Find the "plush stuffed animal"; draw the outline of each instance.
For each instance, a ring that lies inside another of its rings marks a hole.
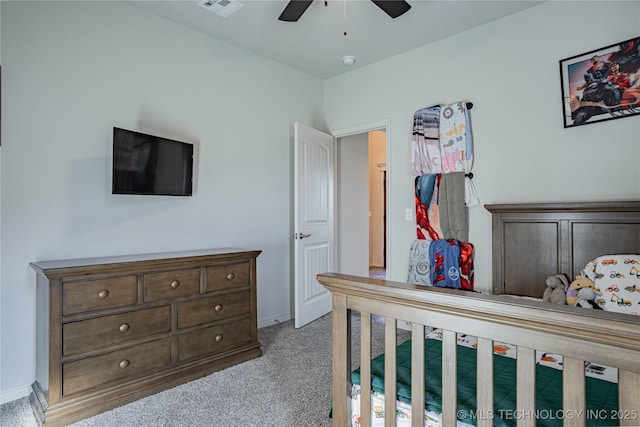
[[[590,279],[581,275],[577,275],[574,281],[570,284],[568,289],[566,293],[566,301],[567,305],[575,306],[579,298],[578,292],[584,288],[589,288],[594,291],[599,291],[595,286],[594,282]]]
[[[545,290],[543,296],[543,301],[564,305],[566,304],[566,294],[569,283],[567,277],[563,274],[557,274],[547,278],[546,281],[547,288]]]
[[[577,294],[578,298],[575,305],[579,307],[585,308],[589,308],[602,309],[597,303],[596,299],[600,292],[589,287],[583,287],[578,290]]]

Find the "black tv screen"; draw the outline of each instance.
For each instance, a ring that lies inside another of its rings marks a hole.
[[[186,196],[192,196],[193,144],[177,141],[142,133],[113,127],[113,157],[112,194],[132,194]]]

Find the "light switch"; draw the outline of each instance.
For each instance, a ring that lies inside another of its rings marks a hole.
[[[405,220],[407,221],[411,221],[413,218],[413,211],[411,208],[407,208],[405,211]]]

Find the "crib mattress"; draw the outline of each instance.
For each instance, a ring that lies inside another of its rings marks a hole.
[[[495,426],[512,426],[516,425],[518,415],[516,411],[516,359],[499,355],[494,355],[494,405],[493,418]],[[536,426],[562,426],[562,370],[537,364],[536,369]],[[617,425],[620,421],[614,418],[618,403],[618,388],[616,383],[586,376],[586,403],[587,411],[584,415],[589,426]],[[474,414],[476,410],[476,349],[458,345],[457,350],[457,400],[459,420],[462,424],[475,425]],[[442,409],[441,391],[442,387],[442,342],[436,339],[425,338],[425,425],[436,425]],[[397,346],[397,400],[401,403],[397,412],[399,418],[410,419],[411,385],[411,339]],[[372,390],[374,394],[374,417],[379,419],[384,416],[379,407],[384,398],[384,353],[371,360]],[[360,370],[356,369],[351,375],[352,383],[357,386],[360,384]],[[354,414],[354,425],[358,425],[358,415]],[[359,394],[355,388],[354,397]]]

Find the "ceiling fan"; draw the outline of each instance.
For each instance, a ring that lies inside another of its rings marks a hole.
[[[312,3],[314,0],[290,0],[278,19],[282,21],[291,22],[297,22],[303,14]],[[408,11],[411,7],[405,0],[370,0],[392,18],[396,18]]]

